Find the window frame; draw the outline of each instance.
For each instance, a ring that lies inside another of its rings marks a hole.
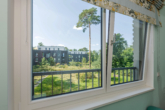
[[[108,55],[109,57],[108,56],[107,71],[107,92],[111,92],[115,91],[129,88],[134,87],[141,85],[145,85],[146,81],[147,80],[145,76],[146,76],[146,64],[147,66],[146,62],[147,52],[149,50],[148,45],[149,45],[149,41],[148,41],[150,36],[151,24],[148,23],[147,28],[148,26],[147,30],[146,39],[145,47],[144,58],[143,69],[144,67],[143,72],[143,79],[141,80],[128,83],[125,83],[113,86],[110,85],[111,79],[112,62],[113,46],[114,45],[109,45],[108,48]],[[108,30],[110,34],[109,37],[109,42],[110,44],[112,40],[113,41],[114,32],[115,24],[115,13],[117,12],[112,12],[111,10],[110,15],[110,26],[109,30]]]
[[[102,32],[102,37],[103,37],[101,42],[102,44],[102,87],[94,89],[83,91],[76,92],[74,93],[66,94],[58,96],[50,97],[42,99],[36,100],[32,100],[32,66],[31,68],[32,62],[32,46],[33,38],[31,37],[32,35],[32,0],[27,0],[27,3],[26,0],[21,0],[22,2],[21,6],[22,10],[21,17],[22,21],[21,22],[21,28],[25,30],[21,33],[22,35],[27,41],[28,42],[24,43],[26,41],[22,41],[21,44],[21,48],[25,48],[20,50],[20,53],[24,55],[25,56],[21,58],[22,62],[20,63],[26,63],[26,65],[22,65],[21,68],[23,68],[28,71],[24,72],[22,71],[21,79],[23,79],[25,80],[21,83],[25,86],[23,87],[21,87],[22,92],[27,93],[27,95],[23,96],[21,96],[25,98],[22,100],[28,99],[28,104],[37,104],[43,102],[41,103],[46,103],[50,102],[54,104],[58,104],[79,99],[86,98],[91,96],[98,95],[106,92],[106,69],[105,67],[106,63],[105,55],[106,56],[105,52],[106,48],[105,41],[106,43],[106,36],[105,32]],[[102,25],[102,30],[105,30],[106,28],[105,22],[103,22]],[[103,14],[102,19],[106,20],[106,16],[105,12],[101,13]],[[101,32],[101,27],[100,30]],[[23,88],[26,87],[28,88]],[[25,39],[21,39],[23,40]],[[26,77],[26,81],[25,79]]]
[[[154,88],[153,84],[154,68],[153,64],[154,60],[153,61],[154,55],[154,46],[153,39],[154,34],[153,30],[154,26],[152,24],[152,29],[149,28],[149,32],[147,34],[147,45],[148,45],[149,40],[148,36],[150,36],[150,30],[151,32],[151,41],[150,41],[152,45],[150,46],[146,46],[147,48],[145,58],[145,70],[144,78],[145,82],[140,81],[140,83],[134,82],[127,84],[123,84],[127,86],[120,85],[114,86],[110,91],[108,80],[106,77],[106,43],[106,11],[107,10],[103,9],[103,14],[102,19],[103,17],[102,35],[104,36],[102,40],[102,47],[103,45],[102,53],[104,53],[104,55],[102,55],[102,66],[103,64],[102,72],[103,70],[102,81],[103,87],[101,88],[85,91],[78,92],[73,94],[69,94],[58,96],[37,100],[32,100],[31,95],[32,97],[32,89],[31,85],[32,81],[32,73],[31,75],[32,69],[31,67],[32,61],[31,62],[32,56],[32,52],[31,54],[32,48],[33,48],[31,44],[32,42],[32,29],[31,31],[32,25],[32,18],[31,14],[33,13],[31,9],[32,9],[32,0],[15,0],[14,3],[15,4],[14,11],[14,24],[18,24],[14,26],[14,57],[14,81],[15,79],[14,88],[14,96],[15,108],[19,110],[30,110],[39,109],[43,108],[42,110],[44,110],[44,108],[51,108],[67,107],[69,110],[70,105],[67,104],[73,104],[72,105],[76,104],[78,106],[83,106],[87,108],[95,108],[95,106],[100,107],[100,102],[97,103],[90,106],[87,107],[83,104],[86,102],[89,104],[96,101],[95,98],[104,97],[102,98],[106,97],[110,98],[110,94],[115,96],[115,91],[117,90],[121,90],[120,94],[122,95],[125,93],[121,91],[127,88],[130,88],[126,91],[129,95],[130,89],[133,89],[132,85],[133,86],[139,87],[140,86],[145,88],[147,89],[143,90],[137,90],[135,91],[136,93],[129,96],[124,97],[120,97],[120,101],[124,98],[128,98],[132,96],[138,95],[138,94],[153,90]],[[119,99],[112,97],[111,101],[102,103],[102,106],[112,103],[116,101],[119,101]],[[152,54],[148,55],[149,51]],[[81,101],[83,105],[80,104]],[[150,61],[148,60],[150,57]],[[153,68],[153,71],[152,69],[148,68]]]

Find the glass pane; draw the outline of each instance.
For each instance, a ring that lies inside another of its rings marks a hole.
[[[147,23],[138,20],[128,16],[117,13],[115,13],[115,21],[114,32],[114,36],[113,38],[115,43],[113,44],[113,48],[112,65],[111,80],[110,85],[114,85],[126,83],[135,81],[142,80],[143,72],[144,55],[145,51],[146,33],[146,29]],[[109,15],[109,13],[106,14]]]
[[[74,0],[70,1],[58,0],[60,1],[44,0],[33,0],[33,43],[32,57],[33,66],[32,64],[34,80],[35,79],[40,76],[40,84],[35,85],[33,92],[33,99],[47,97],[84,90],[92,89],[95,88],[102,87],[101,56],[102,52],[101,45],[101,10],[100,8],[82,1]]]

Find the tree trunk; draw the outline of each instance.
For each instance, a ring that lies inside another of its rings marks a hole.
[[[91,28],[89,23],[89,68],[91,68]]]

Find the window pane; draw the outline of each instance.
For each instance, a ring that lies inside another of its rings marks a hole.
[[[112,63],[111,82],[111,85],[121,84],[135,81],[142,80],[143,72],[145,47],[146,37],[146,29],[147,23],[138,20],[131,17],[127,16],[117,13],[115,13],[115,17],[114,36],[113,50]]]
[[[100,8],[82,1],[73,0],[71,1],[67,1],[61,0],[57,1],[47,0],[33,0],[33,51],[32,49],[33,57],[32,61],[33,63],[32,67],[33,69],[33,94],[32,98],[34,99],[48,97],[68,93],[97,88],[102,87],[101,78],[102,80],[101,53],[101,10]]]

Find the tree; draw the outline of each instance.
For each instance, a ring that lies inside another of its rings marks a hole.
[[[37,46],[43,46],[45,45],[41,42],[37,44],[39,45]]]
[[[91,25],[94,24],[96,25],[100,23],[101,22],[100,17],[101,16],[96,15],[97,13],[97,8],[93,8],[84,10],[83,11],[79,16],[79,19],[76,27],[78,28],[79,27],[83,27],[83,32],[85,32],[88,27],[89,29],[89,68],[91,68]]]
[[[43,57],[41,61],[42,66],[43,65],[47,65],[45,64],[48,63],[45,57]]]
[[[65,49],[66,50],[68,51],[69,50],[66,46]]]
[[[69,49],[69,51],[72,51],[72,49]]]
[[[124,57],[122,55],[123,51],[128,47],[127,42],[122,36],[119,32],[117,35],[116,33],[116,41],[113,45],[113,57],[112,66],[113,68],[120,67],[125,67],[124,61]]]
[[[53,57],[51,57],[50,56],[49,61],[50,66],[54,66],[55,64]]]
[[[77,49],[73,49],[73,51],[77,51]]]
[[[86,63],[86,58],[84,56],[82,59],[82,65],[85,65]]]
[[[87,51],[89,50],[85,47],[82,48],[77,51]]]

